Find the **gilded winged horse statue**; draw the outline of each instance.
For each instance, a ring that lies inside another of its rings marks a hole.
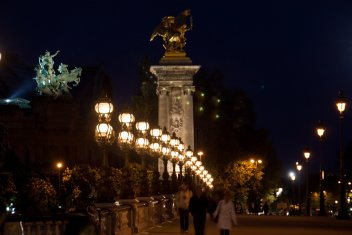
[[[157,36],[162,36],[164,43],[163,45],[167,53],[168,52],[184,52],[184,48],[186,44],[186,40],[185,35],[186,32],[191,30],[193,26],[192,18],[189,9],[179,14],[176,18],[173,16],[167,16],[163,17],[161,23],[157,26],[155,28],[151,36],[150,41],[152,41]],[[189,27],[187,24],[187,20],[189,16]]]

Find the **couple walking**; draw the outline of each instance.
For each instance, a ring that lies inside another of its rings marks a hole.
[[[180,189],[176,196],[176,205],[178,208],[180,219],[181,233],[188,233],[188,212],[192,213],[195,233],[197,235],[204,235],[205,224],[206,218],[206,212],[211,213],[213,218],[217,218],[218,227],[220,231],[220,235],[229,235],[231,229],[233,225],[237,225],[237,222],[235,213],[234,206],[231,200],[231,195],[229,192],[225,192],[224,199],[219,202],[214,212],[210,207],[209,200],[203,192],[201,188],[197,186],[194,196],[187,186],[183,185]],[[189,200],[187,203],[187,198]]]

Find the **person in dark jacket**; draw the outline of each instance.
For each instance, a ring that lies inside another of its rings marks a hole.
[[[207,198],[203,192],[201,187],[197,187],[195,191],[195,194],[191,197],[189,206],[189,210],[193,217],[193,221],[195,233],[195,235],[204,235],[205,223],[206,219],[206,215],[208,208],[209,207]]]

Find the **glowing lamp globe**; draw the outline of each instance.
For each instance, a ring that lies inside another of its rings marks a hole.
[[[153,150],[151,151],[155,153],[160,151],[160,144],[158,142],[154,142],[150,144],[150,149]]]
[[[169,156],[170,154],[170,148],[166,146],[162,146],[161,148],[161,152],[163,156]]]
[[[118,139],[119,143],[123,143],[128,144],[132,143],[134,139],[134,135],[131,132],[127,131],[121,131],[119,134]]]
[[[166,129],[166,127],[164,127],[162,133],[161,137],[160,138],[162,142],[166,144],[167,143],[169,142],[171,138],[170,135]]]
[[[180,140],[182,139],[179,139],[179,143],[177,147],[180,152],[183,152],[185,147],[182,141]]]
[[[150,135],[154,138],[159,139],[161,137],[162,133],[162,129],[160,128],[154,128],[150,130]]]
[[[188,158],[191,158],[193,156],[193,152],[189,144],[188,148],[187,148],[185,153]]]
[[[319,120],[316,130],[317,134],[320,138],[324,135],[325,129],[323,123]]]
[[[337,108],[341,115],[343,115],[341,114],[345,111],[346,105],[346,100],[344,96],[342,91],[340,90],[338,94],[338,99],[336,100],[336,104]]]
[[[107,123],[100,123],[98,124],[97,124],[95,132],[96,137],[105,138],[110,138],[108,137],[112,136],[113,132],[113,127]]]
[[[137,130],[143,132],[141,133],[146,133],[149,129],[149,123],[147,122],[141,121],[136,123],[136,128]]]
[[[99,99],[95,106],[95,111],[98,115],[99,119],[100,122],[104,121],[106,122],[110,122],[111,120],[111,115],[113,111],[113,105],[108,97],[104,97],[104,98]]]
[[[133,114],[131,113],[127,113],[127,112],[125,113],[121,113],[118,117],[118,119],[121,124],[125,124],[127,127],[131,126],[131,125],[135,120],[135,118]]]
[[[140,149],[144,149],[148,147],[149,145],[149,141],[148,139],[143,137],[140,137],[136,139],[136,147]]]
[[[310,152],[308,148],[305,148],[303,152],[305,158],[307,161],[310,157]]]
[[[169,142],[172,147],[176,147],[177,148],[180,142],[179,138],[178,138],[175,133],[174,131],[170,139],[170,142]]]

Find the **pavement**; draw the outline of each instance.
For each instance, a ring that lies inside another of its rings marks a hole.
[[[233,228],[230,234],[233,235],[305,235],[347,235],[352,235],[352,220],[346,221],[337,220],[337,219],[329,217],[316,217],[294,216],[264,216],[242,215],[238,215],[237,218],[239,225]],[[139,234],[160,235],[176,235],[180,234],[179,224],[179,220],[175,219],[175,220],[164,222],[164,223]],[[216,224],[207,218],[206,229],[205,235],[215,235],[219,234]],[[194,234],[192,217],[190,215],[190,229],[188,234]]]

